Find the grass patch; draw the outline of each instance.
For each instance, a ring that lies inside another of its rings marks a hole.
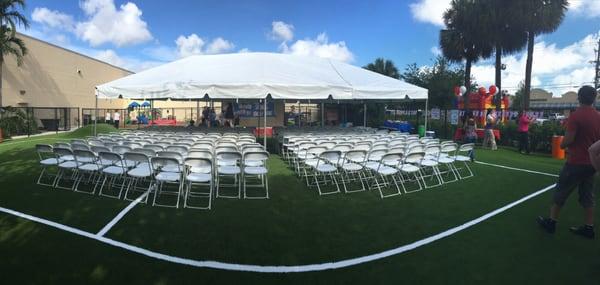
[[[194,259],[268,265],[293,265],[327,262],[367,255],[396,247],[437,233],[480,216],[555,182],[555,178],[474,164],[476,178],[382,200],[376,192],[331,195],[319,197],[315,189],[307,189],[275,154],[270,161],[270,200],[239,200],[217,199],[211,211],[160,208],[143,205],[136,206],[108,233],[108,237],[160,252]],[[388,283],[412,282],[430,284],[474,284],[538,283],[553,284],[575,283],[592,284],[600,277],[599,244],[574,237],[566,231],[566,226],[579,223],[581,212],[573,197],[565,209],[556,236],[544,235],[532,221],[536,215],[546,213],[552,193],[548,192],[480,224],[434,243],[400,255],[344,269],[297,274],[260,274],[204,269],[172,264],[142,256],[12,216],[0,213],[0,266],[6,283],[105,283],[178,284],[194,281],[205,283],[311,284]],[[39,140],[0,146],[0,206],[20,211],[96,233],[129,203],[124,201],[38,186],[34,183],[39,171],[33,145],[72,137],[63,134]],[[477,160],[557,174],[562,162],[539,156],[523,156],[509,150],[489,151],[477,150]]]

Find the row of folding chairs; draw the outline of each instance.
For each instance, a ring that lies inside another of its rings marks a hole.
[[[360,143],[356,144],[323,142],[317,144],[313,142],[301,142],[288,152],[290,164],[301,178],[306,180],[307,186],[316,186],[320,195],[340,192],[340,183],[345,192],[363,191],[367,189],[377,189],[382,198],[417,191],[472,177],[473,173],[468,163],[470,159],[468,153],[473,150],[473,144],[458,145],[452,142],[443,142],[433,139],[409,140],[402,144],[390,145],[390,142]],[[335,185],[334,191],[326,192],[322,191],[321,185]],[[360,187],[356,189],[348,189],[349,182],[358,182]],[[392,194],[384,194],[384,188],[394,187]],[[407,183],[413,183],[415,189],[407,189]]]
[[[240,198],[243,189],[244,198],[268,198],[268,170],[266,161],[269,155],[259,145],[247,146],[240,150],[235,146],[221,147],[217,146],[213,149],[169,149],[156,151],[151,148],[139,148],[135,149],[122,145],[116,145],[111,147],[86,145],[81,140],[70,143],[59,143],[55,146],[43,145],[36,145],[42,170],[38,179],[38,184],[93,194],[97,192],[101,195],[131,200],[130,194],[137,192],[148,192],[154,190],[153,205],[164,206],[159,200],[159,195],[177,195],[174,207],[179,207],[180,198],[184,199],[183,206],[190,208],[211,208],[212,197],[231,197]],[[208,198],[208,204],[204,206],[194,206],[187,200],[200,196]],[[246,189],[251,187],[264,188],[265,195],[252,197]],[[233,186],[237,195],[221,195],[220,188],[225,186]],[[229,176],[233,182],[227,185],[220,182]],[[195,191],[194,185],[205,186],[209,189]],[[174,191],[163,187],[171,184],[176,186]],[[50,177],[52,182],[43,182]],[[147,202],[148,194],[142,202]]]

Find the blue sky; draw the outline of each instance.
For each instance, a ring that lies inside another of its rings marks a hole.
[[[31,20],[31,29],[24,32],[30,35],[123,67],[137,71],[193,54],[202,54],[259,51],[292,53],[328,57],[362,66],[379,57],[390,59],[401,69],[413,62],[426,67],[437,54],[438,33],[442,26],[441,15],[448,6],[449,0],[365,1],[260,1],[256,0],[236,1],[220,0],[202,1],[122,1],[114,0],[50,1],[28,0],[25,13]],[[593,59],[593,44],[598,39],[600,28],[600,0],[571,0],[572,7],[562,26],[555,33],[537,38],[533,83],[560,94],[592,80],[594,67],[587,62]],[[508,68],[503,74],[505,86],[511,91],[523,77],[525,57],[520,54],[505,57]],[[493,66],[489,60],[474,65],[474,74],[479,84],[488,85],[493,82]]]

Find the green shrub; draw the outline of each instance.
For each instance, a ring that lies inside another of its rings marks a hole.
[[[3,112],[0,120],[0,127],[2,130],[3,137],[9,138],[15,135],[20,135],[33,134],[38,133],[38,130],[36,120],[32,117],[28,117],[26,113],[23,110],[8,106],[3,108]]]
[[[564,128],[557,121],[547,121],[542,124],[532,124],[529,129],[530,143],[530,148],[532,151],[543,152],[547,153],[551,152],[551,143],[553,135],[564,135]],[[507,146],[516,147],[518,146],[519,137],[518,128],[516,121],[512,120],[498,126],[501,133],[501,139],[499,144]]]

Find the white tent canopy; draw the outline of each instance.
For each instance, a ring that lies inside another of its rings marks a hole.
[[[324,99],[349,100],[353,99],[366,100],[390,100],[409,99],[426,100],[428,90],[348,64],[328,59],[276,53],[238,53],[236,54],[206,55],[192,56],[137,73],[120,79],[97,86],[97,97],[103,99],[123,98],[128,99],[171,99],[178,100],[201,99],[207,96],[212,99],[263,99],[270,95],[274,99]]]

